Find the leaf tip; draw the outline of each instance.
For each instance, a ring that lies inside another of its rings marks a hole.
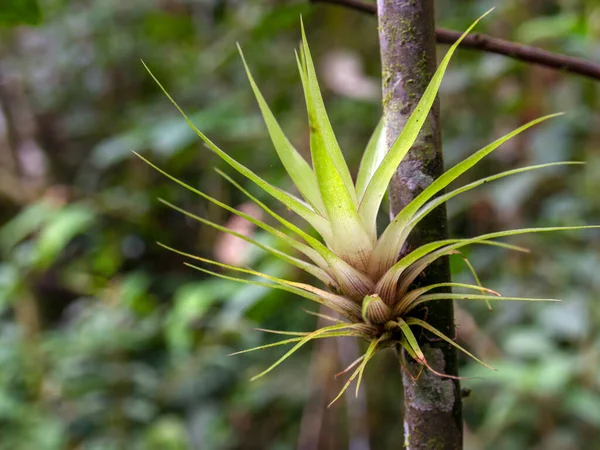
[[[492,13],[496,8],[495,6],[493,7],[492,7],[483,14],[478,20],[478,21],[484,18],[488,15]]]
[[[304,45],[307,45],[307,42],[305,28],[304,24],[303,17],[304,16],[300,15],[300,20],[301,30],[302,40]]]
[[[243,51],[239,42],[237,40],[236,42],[236,46],[241,59],[245,67],[247,66],[243,52]]]

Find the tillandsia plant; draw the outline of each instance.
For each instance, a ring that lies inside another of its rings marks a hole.
[[[353,371],[335,400],[345,391],[353,380],[357,378],[357,392],[366,366],[376,352],[389,347],[402,348],[423,367],[443,377],[429,365],[418,343],[415,328],[421,328],[456,347],[480,363],[484,363],[427,322],[418,309],[427,302],[458,299],[484,301],[498,300],[557,301],[553,299],[507,297],[482,286],[475,274],[476,284],[444,283],[416,287],[414,281],[436,259],[459,252],[462,247],[473,244],[491,245],[518,251],[527,250],[496,240],[504,237],[528,233],[595,228],[590,226],[516,229],[487,234],[467,239],[451,239],[428,243],[399,258],[409,234],[429,212],[455,196],[488,182],[511,175],[558,165],[581,164],[577,162],[558,162],[515,169],[484,178],[447,193],[442,192],[449,184],[506,141],[533,126],[558,115],[554,114],[536,119],[496,140],[448,170],[412,201],[393,219],[382,233],[378,234],[376,218],[392,175],[413,144],[433,104],[450,59],[463,38],[475,26],[477,20],[447,52],[420,101],[393,146],[388,150],[385,145],[383,122],[378,125],[366,148],[354,183],[336,139],[326,112],[303,26],[301,47],[296,57],[308,112],[312,168],[287,139],[255,83],[240,48],[242,61],[277,154],[303,199],[272,185],[232,158],[198,130],[155,77],[151,75],[188,123],[209,148],[232,167],[307,222],[321,236],[319,240],[273,211],[223,172],[218,172],[279,223],[277,228],[231,207],[168,174],[141,156],[144,161],[174,181],[228,211],[249,221],[274,236],[305,257],[301,259],[185,211],[165,201],[166,205],[209,226],[238,237],[307,272],[324,284],[326,288],[278,278],[244,268],[228,265],[163,246],[186,257],[229,270],[259,277],[266,281],[230,276],[187,263],[191,267],[221,278],[283,290],[326,306],[337,313],[336,318],[316,313],[334,323],[311,332],[294,332],[263,330],[290,336],[286,340],[243,351],[239,353],[283,345],[294,345],[281,358],[253,379],[259,378],[271,371],[301,347],[312,340],[344,336],[358,336],[369,342],[366,352],[342,373]],[[449,293],[450,288],[462,289],[465,293]]]

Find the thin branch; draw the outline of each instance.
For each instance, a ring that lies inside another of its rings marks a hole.
[[[374,15],[376,14],[376,4],[370,4],[355,0],[310,0],[311,3],[322,3],[338,5],[361,12]]]
[[[540,65],[562,71],[580,75],[600,81],[600,64],[583,59],[550,52],[539,48],[519,44],[478,33],[474,33],[466,37],[461,44],[461,48],[467,48],[505,56],[528,63]],[[376,5],[356,0],[309,0],[315,4],[321,3],[337,5],[372,15],[377,14]],[[452,44],[460,37],[461,33],[452,30],[436,28],[436,43],[441,44]]]

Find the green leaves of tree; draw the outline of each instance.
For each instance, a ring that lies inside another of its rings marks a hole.
[[[42,17],[41,11],[37,0],[3,0],[0,6],[0,26],[33,25],[37,25],[41,23]]]

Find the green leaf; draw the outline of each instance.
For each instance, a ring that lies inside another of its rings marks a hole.
[[[319,125],[322,140],[328,154],[332,161],[336,171],[342,179],[347,191],[351,197],[353,205],[357,208],[357,200],[351,175],[335,136],[328,117],[321,94],[317,79],[316,72],[306,37],[303,23],[301,21],[302,41],[302,50],[301,54],[303,58],[306,77],[307,97],[310,97],[313,108],[311,126]],[[313,166],[315,162],[313,158]]]
[[[383,117],[379,122],[367,145],[360,164],[357,176],[356,187],[357,197],[362,200],[362,198],[368,185],[379,166],[383,160],[387,152],[385,126],[385,122]]]
[[[438,294],[428,294],[422,296],[414,302],[412,304],[406,311],[408,313],[419,305],[434,300],[470,300],[499,301],[524,301],[547,302],[558,302],[562,301],[558,299],[542,298],[510,297],[481,295],[477,294],[464,294],[440,293]]]
[[[394,298],[397,292],[405,292],[410,286],[411,281],[422,272],[429,263],[419,259],[445,246],[468,241],[468,239],[447,239],[449,240],[438,241],[426,244],[416,249],[400,261],[404,263],[399,262],[386,272],[378,282],[375,290],[382,298],[390,300]],[[474,242],[479,245],[488,245],[523,252],[528,252],[528,250],[521,247],[499,242],[488,240]],[[450,255],[456,253],[455,249],[449,249],[444,254]],[[405,274],[405,270],[407,275],[398,283],[400,276]]]
[[[417,362],[421,363],[417,355],[409,343],[405,336],[403,336],[400,341],[400,344],[409,355]],[[408,370],[405,366],[404,369],[408,371]],[[411,373],[411,378],[413,378]]]
[[[473,243],[484,245],[488,245],[528,253],[529,250],[519,246],[512,245],[502,242],[498,242],[484,239],[474,242],[469,238],[465,239],[451,239],[433,242],[424,245],[416,249],[401,260],[404,264],[397,263],[396,266],[403,266],[407,267],[414,263],[421,258],[446,245],[465,243],[465,242]],[[517,230],[509,230],[512,231],[519,231]]]
[[[221,226],[191,213],[176,206],[162,199],[159,199],[162,203],[179,212],[187,216],[227,234],[230,234],[246,241],[299,268],[311,274],[323,282],[327,285],[336,285],[333,280],[324,270],[304,261],[289,255],[281,251],[267,245],[261,243],[240,233],[235,232],[229,228]],[[282,236],[277,235],[277,237],[286,237],[285,241],[291,244],[293,248],[303,248],[304,245],[281,233]],[[313,250],[308,247],[307,250]]]
[[[90,205],[82,204],[71,204],[61,210],[56,212],[54,216],[41,231],[37,240],[36,247],[36,265],[40,268],[48,267],[58,256],[58,255],[64,248],[74,237],[88,229],[92,224],[95,218],[95,213],[93,209]]]
[[[328,404],[328,408],[332,406],[344,393],[356,377],[361,375],[365,367],[368,362],[372,357],[375,351],[377,345],[380,339],[370,342],[369,346],[361,362],[361,363],[348,379],[340,391],[334,399]],[[358,385],[357,383],[357,393],[358,391]]]
[[[403,277],[402,284],[404,285],[397,288],[401,289],[410,284],[427,266],[440,257],[446,255],[450,254],[457,249],[472,244],[483,244],[492,239],[524,234],[560,231],[570,231],[590,229],[598,229],[600,226],[575,226],[571,227],[561,227],[527,228],[503,231],[491,233],[468,239],[451,239],[433,242],[422,246],[407,255],[392,267],[382,278],[379,282],[376,288],[380,296],[384,299],[383,289],[389,290],[390,286],[396,287],[396,282],[405,269],[411,268],[409,276]],[[413,264],[417,261],[421,259],[418,264]]]
[[[421,295],[431,290],[436,289],[447,287],[453,287],[476,290],[484,291],[497,296],[501,296],[499,293],[491,289],[483,287],[479,283],[476,285],[462,283],[450,282],[446,282],[442,283],[438,283],[419,288],[410,292],[418,293],[416,294]]]
[[[533,126],[551,118],[559,116],[564,113],[558,113],[545,116],[532,121],[503,136],[454,166],[434,181],[406,206],[402,210],[393,220],[383,233],[374,252],[374,258],[383,266],[392,264],[399,253],[410,231],[416,223],[410,229],[406,227],[419,209],[439,192],[485,157],[501,146],[505,142]]]
[[[513,175],[535,170],[557,166],[572,165],[582,165],[586,162],[572,161],[561,161],[557,162],[535,165],[514,169],[483,178],[468,184],[450,192],[440,196],[423,206],[411,220],[408,229],[410,230],[424,217],[438,206],[452,198],[460,194],[492,181]]]
[[[375,239],[375,235],[368,236],[358,215],[356,197],[353,184],[349,188],[344,176],[345,172],[349,173],[334,136],[327,131],[331,128],[322,104],[313,69],[307,71],[304,83],[308,88],[306,95],[310,127],[312,161],[321,195],[330,222],[332,235],[330,239],[325,239],[329,246],[335,253],[355,267],[362,271],[366,271]],[[345,171],[340,171],[339,166],[336,162],[337,155],[341,158]],[[312,67],[310,56],[306,56],[307,60],[307,67]],[[307,55],[307,46],[304,40],[304,54]]]
[[[273,343],[263,345],[235,352],[228,355],[230,356],[234,356],[255,351],[266,349],[283,345],[287,345],[292,343],[296,343],[303,339],[302,337],[293,338],[287,339]]]
[[[346,330],[356,328],[359,324],[338,324],[321,328],[300,339],[298,343],[278,360],[265,370],[257,375],[251,378],[251,382],[267,374],[284,361],[294,353],[301,347],[305,344],[319,336],[331,331],[335,331]]]
[[[481,289],[483,295],[485,291],[485,290],[477,273],[474,267],[470,262],[466,256],[459,252],[458,254],[460,255],[464,263],[467,267],[476,283]],[[488,310],[492,311],[492,307],[490,301],[489,303],[489,299],[486,303]]]
[[[238,49],[251,86],[258,103],[273,144],[287,172],[290,176],[298,189],[304,197],[321,215],[325,215],[326,213],[314,173],[309,165],[288,140],[268,106],[258,87],[255,82],[253,77],[247,64],[240,46],[238,45]]]
[[[438,283],[413,290],[405,294],[402,298],[396,305],[393,311],[393,315],[397,317],[405,315],[408,308],[422,295],[431,290],[447,287],[455,287],[467,289],[471,289],[486,292],[500,297],[500,294],[490,289],[483,287],[480,285],[474,285],[459,283],[447,282],[445,283]]]
[[[0,228],[0,251],[7,252],[13,247],[33,233],[42,227],[56,215],[57,211],[58,205],[54,205],[45,198],[24,208],[16,215],[6,222]]]
[[[238,162],[218,147],[195,126],[158,80],[152,73],[148,67],[142,62],[147,71],[163,92],[184,118],[189,125],[211,150],[237,171],[249,179],[266,192],[278,200],[305,220],[319,232],[323,236],[327,236],[330,232],[330,228],[327,220],[315,212],[307,205],[282,190],[271,185],[253,172]]]
[[[427,364],[425,357],[421,349],[415,336],[407,323],[401,318],[397,318],[397,321],[403,333],[403,334],[414,353],[418,362],[422,364]]]
[[[240,283],[282,290],[295,294],[320,304],[327,306],[333,310],[347,317],[360,318],[360,308],[354,303],[344,298],[328,292],[320,290],[311,286],[279,279],[255,272],[253,274],[273,281],[277,284],[262,282],[224,275],[187,263],[183,263],[187,266],[205,273],[224,279],[234,281]],[[217,266],[222,264],[200,258],[196,256],[183,253],[183,254],[191,258],[201,260],[208,263],[216,263]],[[230,266],[233,270],[244,272],[244,269],[237,268]],[[323,297],[315,293],[320,291],[326,293]],[[307,286],[313,288],[314,292],[307,290]]]
[[[442,373],[437,371],[430,366],[427,361],[420,347],[416,338],[407,322],[398,317],[398,323],[401,328],[408,345],[402,341],[400,343],[417,362],[423,365],[428,368],[431,372],[439,376],[448,378],[457,379],[462,379],[459,377]]]
[[[528,129],[536,125],[549,119],[564,115],[564,113],[555,113],[538,118],[516,129],[493,142],[457,164],[443,174],[432,183],[412,201],[398,215],[398,217],[407,216],[412,217],[416,211],[439,192],[485,157],[501,146],[502,144]]]
[[[229,354],[229,356],[233,356],[274,347],[298,342],[302,340],[302,337],[298,337],[280,341],[273,343],[260,346],[248,349],[243,350]],[[351,337],[356,335],[352,332],[332,332],[330,333],[322,334],[312,338],[315,339],[319,339],[335,337]]]
[[[340,372],[336,374],[335,374],[334,378],[337,378],[347,373],[353,368],[357,366],[360,362],[364,360],[365,356],[364,354],[363,354],[356,359]]]
[[[164,248],[177,254],[213,265],[231,270],[256,276],[269,280],[282,285],[295,287],[317,295],[322,298],[338,300],[339,299],[344,299],[341,297],[310,285],[290,281],[268,275],[251,269],[247,269],[219,262],[181,251],[168,246],[159,242],[157,244]]]
[[[144,161],[148,165],[160,173],[183,187],[222,208],[236,215],[245,219],[276,237],[281,239],[294,248],[304,254],[318,265],[323,264],[323,260],[312,249],[301,243],[291,238],[278,230],[255,218],[219,201],[173,176],[169,174],[139,154],[135,152],[133,153]],[[275,213],[271,211],[271,215],[278,217]],[[184,210],[180,210],[182,213],[187,214]],[[300,230],[295,225],[294,229]],[[307,233],[299,231],[304,235]],[[283,219],[280,220],[289,223]],[[220,172],[223,176],[227,177]]]
[[[286,331],[276,330],[261,328],[256,328],[257,331],[265,332],[265,333],[282,335],[293,336],[305,336],[311,333],[309,332],[302,332]]]
[[[215,169],[217,173],[230,183],[258,206],[284,226],[289,230],[293,232],[303,239],[315,252],[310,253],[312,256],[304,252],[308,249],[301,250],[304,254],[310,258],[321,267],[327,266],[327,264],[323,258],[331,252],[326,246],[292,223],[288,221],[276,213],[250,193],[230,177],[219,169]],[[281,234],[279,231],[271,227],[269,227]],[[317,255],[313,255],[316,251]]]
[[[31,25],[37,25],[41,23],[42,19],[41,9],[40,8],[37,0],[2,0],[2,4],[0,6],[0,26]]]
[[[358,379],[357,379],[355,395],[358,397],[358,395],[363,375],[365,369],[367,364],[371,360],[374,355],[378,345],[383,338],[384,334],[377,339],[378,340],[371,341],[360,366],[359,367]]]
[[[410,233],[414,228],[423,218],[437,207],[455,196],[459,194],[470,190],[479,186],[507,176],[523,173],[528,171],[557,166],[586,164],[582,162],[568,161],[564,162],[558,162],[524,167],[507,171],[478,180],[441,196],[431,201],[424,206],[419,211],[411,220],[405,229],[401,231],[400,241],[404,242]],[[528,251],[525,248],[520,251]]]
[[[294,225],[276,214],[237,183],[217,169],[217,172],[220,174],[260,207],[289,229],[297,234],[301,237],[322,257],[329,269],[330,274],[334,276],[337,282],[337,286],[349,296],[353,298],[361,298],[372,292],[374,286],[371,280],[367,276],[350,265],[333,252],[323,244]],[[320,261],[313,257],[312,260],[321,267],[324,268]]]
[[[437,69],[421,98],[397,139],[390,149],[369,183],[359,208],[360,215],[369,233],[374,233],[376,226],[376,216],[390,181],[400,163],[413,145],[425,121],[434,102],[445,72],[454,52],[465,37],[483,17],[490,13],[491,9],[474,22],[450,48]]]
[[[329,315],[307,310],[304,310],[304,312],[310,315],[312,315],[319,318],[336,323],[343,323],[344,321],[338,318]]]
[[[447,336],[426,322],[422,320],[415,318],[409,317],[406,321],[408,325],[417,325],[429,331],[458,349],[476,361],[488,368],[492,370],[496,370],[491,366],[485,363],[462,347]]]

